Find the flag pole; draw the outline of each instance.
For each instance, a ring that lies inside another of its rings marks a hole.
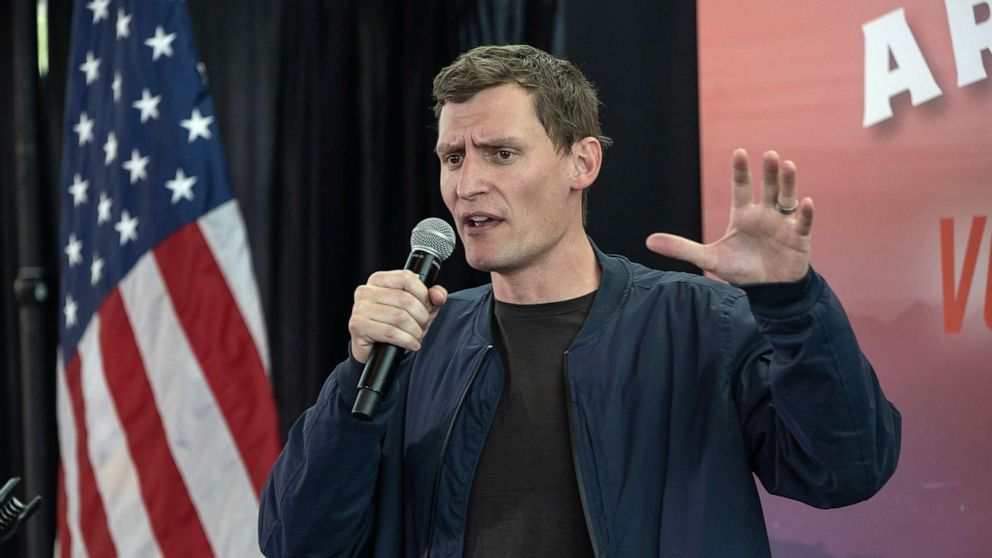
[[[35,517],[22,526],[25,533],[26,557],[51,556],[54,539],[55,500],[54,495],[55,473],[54,344],[51,301],[53,284],[51,270],[46,264],[45,222],[41,206],[37,133],[38,112],[37,25],[37,0],[14,0],[13,46],[14,60],[15,181],[18,260],[18,270],[14,285],[20,328],[20,355],[24,489],[27,496],[41,495],[43,502]]]

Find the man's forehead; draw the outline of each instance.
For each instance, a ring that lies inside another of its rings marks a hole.
[[[488,115],[493,116],[510,114],[515,115],[533,115],[536,119],[537,115],[536,99],[533,93],[515,84],[504,84],[480,90],[468,97],[456,100],[448,100],[442,105],[438,115],[438,126],[443,128],[446,122],[477,118]]]
[[[475,145],[512,145],[524,142],[527,137],[537,133],[547,133],[538,118],[533,96],[526,90],[514,84],[505,84],[483,90],[469,98],[458,102],[449,101],[442,106],[438,121],[438,137],[436,149],[456,147],[461,148],[467,140]]]

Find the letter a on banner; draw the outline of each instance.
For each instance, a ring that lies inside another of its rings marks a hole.
[[[890,99],[894,96],[908,90],[911,96],[912,105],[916,106],[938,97],[942,94],[906,21],[904,10],[901,8],[862,25],[865,41],[864,78],[864,115],[863,126],[866,128],[892,117]],[[889,68],[889,53],[898,65],[893,69]]]

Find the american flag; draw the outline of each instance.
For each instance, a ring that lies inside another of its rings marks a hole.
[[[57,401],[60,451],[57,556],[259,556],[256,535],[258,495],[279,449],[276,414],[268,378],[269,360],[265,328],[240,210],[229,189],[213,105],[196,53],[185,3],[178,0],[76,0],[73,19],[62,169],[60,337]]]

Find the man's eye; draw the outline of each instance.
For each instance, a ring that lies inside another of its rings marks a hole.
[[[501,150],[497,151],[497,157],[502,160],[509,160],[513,155],[514,154],[510,151],[506,150]]]
[[[461,154],[450,154],[445,157],[445,162],[450,165],[458,165],[461,161]]]

